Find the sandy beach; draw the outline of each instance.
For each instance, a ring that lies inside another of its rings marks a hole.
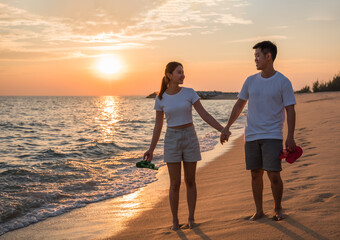
[[[171,225],[171,216],[167,196],[162,199],[150,210],[145,212],[135,219],[129,222],[128,229],[109,239],[340,239],[340,196],[339,175],[340,167],[339,161],[340,129],[339,124],[340,112],[338,107],[340,103],[340,92],[305,94],[296,95],[297,101],[296,109],[297,119],[295,136],[297,144],[304,149],[304,155],[294,164],[283,163],[282,177],[284,182],[283,209],[288,216],[285,220],[278,222],[272,221],[273,209],[273,202],[269,182],[266,176],[264,185],[264,209],[266,217],[256,222],[251,222],[246,220],[254,211],[250,182],[250,177],[244,166],[243,138],[239,138],[231,150],[199,170],[197,174],[198,198],[196,214],[197,227],[190,229],[185,229],[174,232],[169,229]],[[179,210],[180,223],[185,224],[187,217],[187,211],[184,182],[182,185]]]
[[[325,93],[302,94],[296,95],[297,103],[296,107],[297,117],[295,136],[296,143],[304,149],[304,155],[293,164],[283,162],[282,176],[284,183],[283,208],[287,218],[277,223],[271,219],[273,212],[273,199],[271,193],[269,180],[264,174],[264,209],[266,216],[254,223],[247,220],[254,212],[254,205],[252,197],[249,172],[245,170],[243,145],[244,141],[243,136],[236,139],[229,151],[217,157],[198,170],[197,175],[198,198],[196,212],[196,226],[192,229],[182,229],[175,232],[170,229],[172,219],[168,202],[167,189],[168,182],[166,168],[161,169],[160,179],[156,182],[128,197],[91,204],[87,207],[75,210],[63,215],[2,235],[0,239],[323,239],[340,239],[340,180],[338,159],[340,140],[339,112],[340,92],[323,92]],[[180,194],[179,216],[181,224],[186,224],[188,213],[185,192],[185,185],[183,181]],[[227,144],[216,147],[215,154],[231,147]],[[121,223],[118,219],[125,219]]]

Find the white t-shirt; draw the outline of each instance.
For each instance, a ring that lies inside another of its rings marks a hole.
[[[247,123],[245,129],[245,141],[252,141],[260,139],[283,139],[283,135],[282,131],[285,118],[285,112],[284,107],[296,104],[294,93],[291,83],[284,75],[277,71],[271,78],[263,78],[260,73],[248,77],[237,97],[243,100],[248,100],[248,106]]]
[[[172,127],[187,124],[193,122],[192,117],[192,106],[196,101],[200,99],[197,93],[191,88],[182,87],[178,93],[173,95],[168,95],[165,91],[161,101],[157,95],[154,108],[157,111],[163,111],[167,120],[168,127]]]

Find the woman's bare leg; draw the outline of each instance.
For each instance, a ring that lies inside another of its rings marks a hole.
[[[197,191],[195,179],[197,162],[185,162],[183,163],[184,167],[184,173],[186,186],[187,194],[187,200],[189,212],[188,222],[188,226],[189,228],[193,228],[194,222],[194,216],[197,198]]]
[[[178,214],[179,194],[180,187],[181,181],[181,162],[177,162],[179,163],[167,163],[169,175],[170,177],[170,182],[169,197],[171,210],[173,218],[173,223],[172,230],[178,230],[179,228]]]

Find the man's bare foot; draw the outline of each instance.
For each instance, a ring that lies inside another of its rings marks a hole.
[[[176,231],[180,229],[180,225],[178,224],[176,225],[174,225],[169,228],[173,231]]]
[[[283,220],[285,218],[281,208],[279,209],[275,209],[275,215],[273,216],[273,220],[278,221]]]
[[[193,228],[195,223],[194,224],[194,219],[190,220],[189,218],[188,222],[188,226],[190,230],[191,229]]]
[[[172,226],[169,228],[174,231],[175,231],[179,230],[182,225],[179,225],[178,221],[174,221]]]
[[[256,213],[249,218],[249,221],[255,221],[263,217],[264,215],[263,210],[262,212]]]

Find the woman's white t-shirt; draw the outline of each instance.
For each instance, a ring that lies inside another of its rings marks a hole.
[[[200,99],[197,93],[191,88],[182,87],[180,91],[176,94],[170,95],[165,92],[164,93],[161,101],[157,95],[154,108],[156,111],[160,111],[164,112],[167,122],[168,127],[173,127],[182,125],[187,124],[193,122],[192,117],[192,106],[196,101]]]

